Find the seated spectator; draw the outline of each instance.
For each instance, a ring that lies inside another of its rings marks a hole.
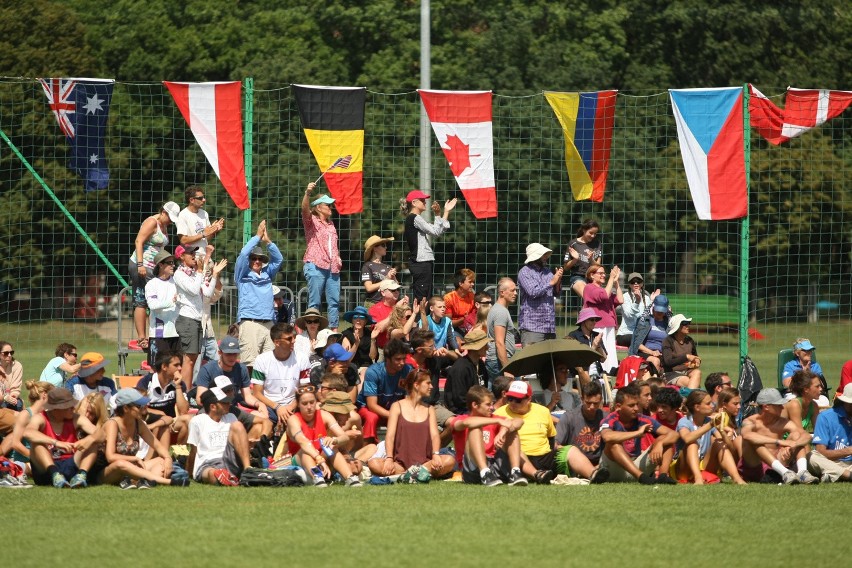
[[[806,338],[797,338],[793,345],[793,352],[794,358],[790,361],[786,363],[782,371],[782,384],[785,388],[789,388],[792,377],[795,372],[801,370],[808,370],[818,375],[824,375],[823,371],[819,363],[813,360],[815,348],[813,344]]]
[[[710,394],[715,408],[719,408],[718,403],[718,395],[722,390],[732,387],[732,380],[727,372],[713,372],[708,375],[704,383],[705,391]]]
[[[713,413],[714,409],[711,396],[704,390],[693,390],[687,397],[685,405],[689,414],[681,418],[676,426],[679,438],[677,445],[678,456],[671,465],[671,476],[678,480],[689,481],[696,485],[704,485],[706,471],[718,482],[720,469],[725,471],[737,485],[746,485],[738,471],[732,453],[728,451],[731,441],[715,427],[719,422],[720,415]]]
[[[444,388],[444,406],[455,414],[463,414],[467,412],[466,397],[471,387],[479,385],[484,387],[487,383],[487,372],[483,360],[489,345],[491,341],[484,332],[476,330],[469,333],[464,339],[466,355],[456,360],[447,371],[447,378]]]
[[[693,389],[699,389],[701,382],[700,359],[697,354],[696,342],[689,335],[689,325],[692,320],[680,314],[676,314],[670,321],[667,330],[668,336],[662,343],[662,356],[661,360],[667,383],[671,385]]]
[[[311,364],[310,376],[315,387],[319,384],[319,380],[323,373],[325,362],[323,355],[327,347],[334,344],[339,344],[343,336],[339,333],[327,328],[320,330],[317,336],[313,351],[310,353],[309,360]],[[297,335],[297,344],[300,339]]]
[[[451,420],[457,464],[462,473],[462,479],[466,483],[496,486],[504,483],[521,486],[527,485],[527,481],[521,470],[521,460],[520,441],[517,433],[523,425],[523,420],[519,418],[511,420],[493,415],[494,405],[494,396],[486,387],[477,385],[471,388],[466,395],[469,413],[456,416]]]
[[[441,374],[453,363],[451,358],[437,355],[434,339],[434,334],[430,331],[422,329],[416,329],[411,332],[409,345],[412,351],[410,362],[418,369],[428,371],[432,378],[432,390],[430,395],[421,401],[426,404],[434,407],[438,426],[441,433],[442,446],[449,442],[452,431],[446,423],[454,414],[444,405],[440,385]]]
[[[127,388],[120,390],[115,397],[115,417],[106,422],[106,459],[108,463],[103,473],[103,484],[117,485],[124,490],[134,488],[147,489],[159,484],[186,486],[189,481],[171,480],[172,460],[167,447],[154,437],[144,420],[140,417],[142,408],[150,401],[135,389]],[[153,449],[156,456],[146,460],[137,457],[141,439]]]
[[[344,445],[349,441],[348,437],[331,414],[319,408],[316,396],[316,389],[312,384],[298,388],[296,396],[297,410],[287,420],[287,438],[288,450],[302,468],[315,487],[326,488],[334,472],[339,473],[345,480],[346,485],[350,487],[361,487],[362,485],[357,475],[351,470],[343,452],[339,451],[339,446]]]
[[[662,369],[661,359],[662,355],[662,343],[668,336],[667,331],[671,313],[667,297],[659,294],[653,301],[648,310],[637,320],[630,346],[629,354],[642,357],[655,367],[654,374],[658,374]]]
[[[358,452],[358,459],[364,461],[374,453],[376,447],[367,455],[362,455],[359,451],[366,446],[363,439],[362,421],[347,391],[347,386],[345,380],[342,376],[334,374],[326,374],[321,381],[321,385],[317,390],[317,400],[323,410],[331,413],[350,441],[340,445],[341,450],[353,455]],[[361,468],[357,468],[352,471],[360,472]]]
[[[276,426],[279,422],[283,425],[296,408],[295,394],[301,380],[309,380],[310,364],[306,354],[293,350],[296,337],[294,327],[286,323],[276,323],[270,330],[270,336],[274,348],[257,356],[252,371],[251,383],[253,397],[267,407],[268,417]]]
[[[392,403],[389,413],[384,456],[377,456],[367,462],[374,475],[383,476],[404,474],[407,470],[413,475],[422,468],[426,469],[432,478],[443,478],[452,472],[454,464],[453,456],[440,453],[440,437],[434,407],[424,404],[422,400],[430,395],[432,388],[431,376],[427,371],[411,371],[403,381],[406,393],[405,397]]]
[[[274,321],[284,323],[295,325],[295,309],[293,304],[293,300],[288,297],[285,291],[278,287],[273,285],[272,288],[273,293]]]
[[[322,315],[320,311],[316,308],[308,308],[296,321],[296,327],[300,330],[296,339],[295,348],[297,352],[301,352],[307,356],[313,354],[315,349],[320,330],[328,328],[328,319]]]
[[[68,343],[60,343],[55,350],[55,357],[48,362],[41,374],[39,381],[47,382],[51,384],[55,387],[62,387],[69,376],[75,374],[79,370],[80,366],[77,362],[78,353],[76,347]]]
[[[784,399],[777,389],[762,389],[755,400],[761,411],[743,420],[742,428],[743,447],[741,476],[747,481],[761,481],[768,467],[777,473],[786,486],[800,483],[811,484],[819,481],[807,471],[807,447],[811,438],[800,425],[783,416]],[[798,473],[790,470],[789,466],[796,467]]]
[[[491,391],[494,396],[494,400],[495,410],[504,406],[507,404],[506,394],[511,384],[515,380],[514,377],[506,375],[501,375],[493,379],[491,386]]]
[[[424,304],[422,308],[421,317],[421,328],[432,332],[434,336],[435,348],[438,356],[449,356],[454,359],[458,357],[459,344],[456,338],[455,331],[450,317],[445,315],[446,311],[445,302],[440,296],[432,296],[428,302],[428,306]],[[428,310],[428,315],[424,312]]]
[[[443,300],[446,310],[446,315],[450,318],[452,327],[458,332],[459,336],[467,332],[464,325],[466,319],[476,310],[474,289],[476,276],[475,272],[467,268],[462,268],[456,271],[453,281],[454,290],[444,295]],[[436,343],[440,347],[441,343],[436,333]],[[430,306],[434,297],[430,301]]]
[[[644,288],[644,280],[641,274],[634,272],[627,277],[628,290],[624,295],[624,301],[622,305],[622,319],[616,333],[616,342],[618,346],[630,347],[633,338],[633,334],[639,319],[651,309],[654,299],[661,294],[659,288],[649,295]]]
[[[822,483],[843,481],[847,482],[852,481],[852,423],[849,418],[852,414],[852,385],[847,384],[837,396],[833,407],[819,414],[817,418],[812,442],[813,449],[808,456],[809,468],[815,475],[819,476]]]
[[[480,329],[487,333],[488,329],[487,322],[490,311],[493,304],[492,298],[488,293],[481,292],[474,295],[474,306],[475,310],[468,315],[463,325],[462,329],[466,334],[476,328]]]
[[[580,405],[569,410],[561,416],[556,426],[555,444],[557,449],[568,446],[572,446],[580,450],[589,460],[592,465],[598,466],[603,450],[600,432],[600,424],[604,417],[602,406],[602,389],[600,384],[596,382],[590,382],[582,387],[582,400]]]
[[[187,441],[191,451],[187,460],[187,469],[197,482],[216,485],[235,486],[239,484],[239,478],[244,470],[250,467],[249,444],[245,429],[235,416],[229,412],[232,401],[219,387],[214,387],[204,392],[201,398],[204,413],[200,413],[193,417],[189,425],[189,435]]]
[[[0,340],[0,408],[8,408],[17,411],[23,410],[23,401],[20,396],[21,387],[23,382],[23,369],[21,363],[14,358],[15,352],[11,343]]]
[[[640,392],[639,397],[639,409],[641,414],[648,415],[652,412],[652,403],[653,401],[651,385],[646,380],[639,380],[634,383],[636,387],[638,387]]]
[[[48,394],[54,387],[50,382],[30,380],[25,385],[28,392],[29,405],[16,415],[9,409],[0,409],[0,436],[5,436],[0,443],[0,456],[11,456],[13,461],[29,464],[30,460],[30,442],[24,438],[24,432],[33,416],[41,414],[44,410]],[[27,474],[32,474],[27,465]]]
[[[580,449],[571,444],[557,449],[553,448],[552,439],[557,435],[551,415],[544,406],[532,402],[532,386],[522,381],[514,381],[510,385],[506,395],[509,404],[496,410],[495,415],[513,419],[520,418],[525,423],[519,431],[521,447],[525,461],[529,462],[535,471],[525,466],[524,471],[538,484],[548,484],[558,474],[589,479],[590,483],[603,483],[608,479],[609,473],[605,467],[595,467]]]
[[[320,367],[312,369],[310,378],[311,382],[315,387],[319,387],[323,376],[327,374],[337,374],[343,376],[347,382],[347,391],[350,395],[353,403],[355,402],[357,395],[357,387],[361,383],[359,370],[352,362],[353,354],[345,349],[341,344],[332,344],[323,352],[323,361]]]
[[[256,412],[253,413],[247,412],[240,407],[237,402],[237,390],[230,378],[224,375],[216,376],[209,387],[217,387],[222,390],[227,397],[232,399],[230,411],[243,425],[246,430],[249,442],[251,448],[264,436],[271,437],[273,430],[273,425],[266,412],[262,415]],[[203,413],[203,407],[198,411]]]
[[[800,370],[795,372],[791,378],[789,389],[795,398],[786,402],[784,408],[786,417],[798,424],[808,433],[813,433],[816,421],[820,411],[816,399],[820,397],[822,390],[821,382],[819,376],[811,371]]]
[[[148,410],[146,421],[156,437],[167,447],[171,446],[173,435],[177,444],[185,444],[188,436],[189,404],[185,395],[186,387],[182,377],[182,357],[179,353],[159,352],[153,368],[154,373],[143,376],[135,387],[149,399]]]
[[[720,422],[717,428],[725,433],[732,441],[734,446],[731,450],[735,463],[739,463],[742,456],[742,438],[740,434],[740,429],[738,425],[738,418],[741,406],[741,397],[738,389],[734,388],[726,388],[719,393],[717,403],[721,413],[721,417]]]
[[[395,305],[390,315],[384,323],[386,324],[385,330],[390,339],[398,339],[408,343],[410,333],[415,327],[416,321],[419,316],[421,305],[421,301],[415,300],[413,307],[409,306],[407,302],[401,302]],[[380,329],[381,323],[375,327]]]
[[[661,472],[655,478],[654,473],[663,460],[665,452],[672,449],[678,437],[677,432],[664,426],[652,418],[639,412],[640,398],[640,388],[634,383],[618,390],[615,399],[615,409],[601,422],[601,436],[605,445],[601,463],[609,469],[611,481],[625,481],[632,477],[645,485],[677,483],[665,472]]]
[[[87,436],[94,435],[101,439],[105,439],[105,426],[110,417],[110,413],[102,393],[94,391],[87,394],[83,399],[79,401],[75,408],[75,413],[77,416],[77,424],[78,438],[84,438]],[[98,449],[99,453],[99,459],[103,458],[105,461],[105,447],[101,444]],[[99,434],[98,429],[104,430]],[[105,462],[99,465],[106,466]]]
[[[383,258],[387,252],[388,243],[394,241],[394,237],[383,238],[376,235],[371,235],[364,244],[365,251],[364,256],[365,262],[362,267],[361,280],[367,294],[365,305],[367,309],[381,300],[380,284],[384,279],[396,280],[396,269],[382,262]]]
[[[353,310],[344,313],[343,319],[351,324],[351,327],[343,331],[341,345],[354,355],[353,363],[360,369],[366,370],[378,358],[378,351],[374,340],[371,335],[371,328],[375,323],[365,307],[359,306]]]
[[[95,480],[97,473],[92,470],[97,458],[97,446],[92,439],[85,444],[80,444],[77,431],[77,418],[74,409],[76,402],[71,392],[63,388],[55,388],[48,392],[47,400],[42,413],[33,416],[23,435],[31,443],[31,466],[35,485],[51,485],[56,488],[80,488],[88,486],[88,475],[91,471]]]
[[[679,394],[679,389],[671,387],[662,387],[657,390],[653,397],[656,409],[653,418],[663,425],[672,430],[677,431],[677,424],[684,415],[680,410],[683,403],[683,397]]]
[[[594,330],[600,320],[600,318],[592,308],[582,308],[578,314],[577,323],[578,328],[568,334],[567,338],[571,338],[576,340],[580,343],[588,346],[605,356],[606,351],[601,341],[601,335]],[[591,381],[591,375],[597,376],[601,374],[602,369],[600,363],[595,362],[587,369],[578,366],[574,370],[579,378],[581,387]]]
[[[410,350],[401,340],[390,340],[384,350],[384,361],[373,364],[367,370],[363,387],[357,398],[358,413],[362,417],[364,438],[367,443],[377,443],[377,430],[380,424],[386,424],[390,414],[389,410],[393,403],[405,397],[405,391],[401,385],[404,378],[408,376],[413,367],[405,362]]]
[[[372,337],[375,341],[377,349],[383,350],[389,340],[389,335],[387,331],[389,320],[395,306],[399,303],[408,304],[408,295],[400,299],[400,285],[396,280],[386,279],[381,282],[379,288],[382,300],[369,308],[368,313],[375,323],[372,333]]]
[[[105,366],[111,362],[104,358],[102,354],[94,352],[88,352],[83,355],[77,375],[68,381],[66,386],[72,393],[75,399],[79,401],[84,399],[89,393],[98,392],[102,394],[108,406],[112,397],[117,391],[115,383],[112,379],[105,377]]]
[[[549,409],[551,413],[560,413],[580,406],[580,398],[569,383],[571,376],[571,372],[567,364],[563,363],[556,363],[553,369],[545,369],[544,371],[537,373],[543,392],[545,406]]]

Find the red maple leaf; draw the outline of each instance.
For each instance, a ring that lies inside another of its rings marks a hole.
[[[455,177],[460,176],[470,165],[470,154],[469,152],[470,146],[466,144],[456,135],[448,135],[445,144],[450,147],[442,149],[449,163],[451,171]]]

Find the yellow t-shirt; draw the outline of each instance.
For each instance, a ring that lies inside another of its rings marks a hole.
[[[548,440],[549,437],[555,437],[556,431],[550,412],[546,407],[532,402],[529,412],[523,415],[512,412],[507,405],[501,407],[494,412],[495,415],[511,418],[520,418],[525,422],[519,433],[522,452],[529,456],[538,456],[546,454],[551,450]]]

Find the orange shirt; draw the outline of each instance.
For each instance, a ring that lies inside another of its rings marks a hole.
[[[474,310],[474,294],[470,293],[467,297],[462,297],[459,293],[457,289],[448,293],[444,297],[445,304],[447,310],[446,314],[450,319],[455,320],[467,316],[470,312]]]

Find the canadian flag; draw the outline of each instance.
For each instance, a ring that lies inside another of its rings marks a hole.
[[[781,109],[752,85],[749,85],[750,92],[749,109],[751,126],[772,144],[779,145],[841,114],[852,102],[852,91],[825,90],[788,88],[785,108]]]
[[[249,202],[245,172],[241,103],[241,82],[219,82],[197,83],[172,82],[164,81],[203,152],[228,193],[238,208],[242,210],[249,208]]]
[[[476,218],[491,218],[497,216],[497,206],[493,157],[492,112],[492,91],[452,91],[418,90],[435,134],[464,197]]]

